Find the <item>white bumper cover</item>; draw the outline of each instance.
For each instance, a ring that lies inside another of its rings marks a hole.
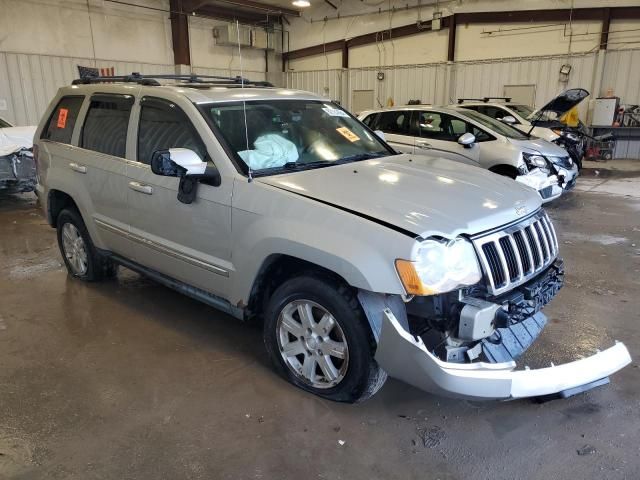
[[[532,370],[528,369],[515,371],[516,363],[512,362],[492,364],[488,363],[456,364],[442,361],[429,352],[421,339],[417,340],[403,328],[390,310],[386,308],[382,316],[382,327],[375,358],[383,369],[392,377],[399,379],[425,391],[451,397],[479,400],[506,400],[555,394],[588,384],[607,377],[630,363],[631,357],[626,347],[621,343],[587,358],[561,365]]]
[[[546,203],[559,197],[563,191],[562,187],[560,187],[558,177],[555,175],[550,175],[536,168],[525,175],[520,175],[516,177],[516,181],[534,189],[541,195],[543,203]],[[544,196],[540,192],[548,187],[551,187],[552,190],[550,195]]]

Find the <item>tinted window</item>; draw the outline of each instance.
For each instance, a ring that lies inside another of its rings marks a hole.
[[[61,99],[53,111],[46,127],[42,133],[41,138],[57,142],[69,144],[73,133],[78,114],[84,100],[84,96],[66,96]]]
[[[380,130],[386,133],[405,135],[408,135],[408,119],[410,115],[410,111],[387,111],[380,113],[375,123],[376,124],[370,127],[375,130]]]
[[[127,132],[130,114],[134,99],[128,95],[101,95],[92,97],[83,127],[79,147],[118,157],[125,157]]]
[[[364,124],[373,129],[377,128],[376,125],[377,122],[375,120],[378,114],[371,114],[366,117],[363,121]]]
[[[152,156],[155,151],[173,148],[186,148],[195,152],[203,161],[208,159],[206,148],[195,128],[185,113],[173,103],[156,98],[146,97],[141,100],[141,109],[138,133],[138,147],[137,158],[139,162],[149,164]]]
[[[456,141],[460,135],[455,133],[452,121],[457,119],[446,114],[430,111],[418,111],[418,126],[417,124],[418,132],[420,137],[446,141]],[[461,129],[465,129],[463,125]]]
[[[467,111],[463,113],[461,112],[464,116],[486,127],[489,131],[498,133],[508,138],[524,140],[529,138],[523,133],[515,128],[500,121],[474,111]]]
[[[2,119],[1,117],[0,119],[0,128],[8,128],[12,125]]]

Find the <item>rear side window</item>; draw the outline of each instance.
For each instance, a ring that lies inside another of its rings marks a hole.
[[[126,142],[128,125],[131,111],[134,100],[133,96],[127,95],[95,95],[91,99],[83,127],[79,147],[110,155],[124,158],[126,153]]]
[[[46,127],[41,134],[41,139],[45,139],[61,143],[70,144],[77,117],[85,97],[83,96],[65,96],[59,102],[53,111]]]
[[[368,115],[363,121],[364,124],[373,129],[377,128],[376,126],[377,122],[375,121],[378,116],[377,112],[374,114]]]
[[[387,111],[380,113],[375,124],[369,127],[375,130],[380,130],[386,133],[405,135],[408,135],[408,128],[410,112],[408,111]]]
[[[171,102],[156,98],[146,97],[141,100],[141,109],[138,133],[138,147],[137,158],[139,162],[149,164],[152,156],[155,151],[173,148],[186,148],[192,150],[204,161],[208,160],[207,150],[195,128],[185,113],[177,106]]]

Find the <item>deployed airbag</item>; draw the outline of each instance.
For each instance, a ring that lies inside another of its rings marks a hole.
[[[237,152],[239,155],[251,169],[259,170],[260,169],[280,167],[289,162],[296,162],[299,157],[298,151],[294,143],[277,134],[267,134],[259,137],[254,143],[254,149]]]

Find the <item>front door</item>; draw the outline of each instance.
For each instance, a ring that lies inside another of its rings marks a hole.
[[[134,260],[144,266],[226,299],[231,268],[231,196],[233,185],[229,180],[216,187],[200,183],[195,201],[188,205],[177,200],[179,178],[154,175],[149,165],[153,152],[173,148],[187,148],[193,150],[205,161],[211,161],[202,138],[183,110],[174,103],[154,97],[143,97],[140,103],[137,145],[137,161],[129,162],[127,169],[131,235],[139,240]]]

